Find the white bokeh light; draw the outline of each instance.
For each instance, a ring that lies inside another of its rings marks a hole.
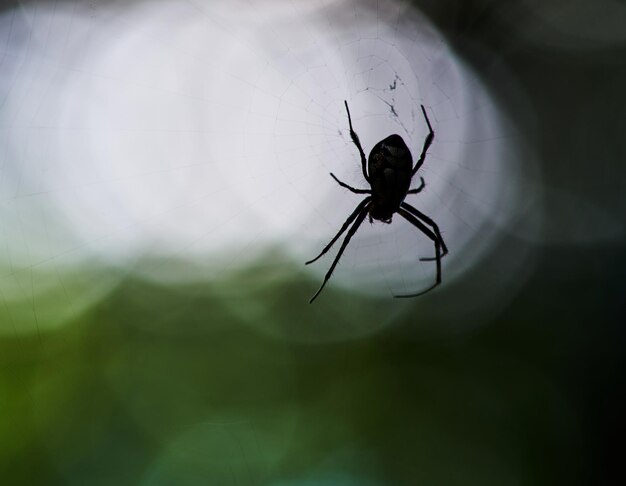
[[[473,74],[459,61],[427,19],[408,5],[390,0],[377,3],[377,9],[331,1],[317,6],[270,0],[263,2],[144,2],[129,6],[64,9],[62,5],[21,10],[22,20],[37,34],[28,42],[7,40],[6,74],[1,81],[5,95],[2,118],[4,154],[2,223],[6,246],[4,258],[12,267],[79,264],[96,260],[124,268],[143,257],[168,257],[190,262],[199,273],[163,271],[158,267],[143,266],[141,271],[158,280],[210,279],[215,268],[235,269],[260,256],[268,247],[279,247],[299,265],[319,253],[360,199],[336,185],[329,176],[330,171],[349,184],[364,188],[357,151],[349,137],[343,100],[349,101],[355,128],[367,153],[375,143],[393,132],[401,134],[417,158],[427,131],[419,105],[425,104],[437,135],[421,172],[428,187],[408,200],[437,221],[451,251],[444,264],[444,282],[451,281],[486,253],[516,212],[522,181],[515,178],[516,162],[511,129]],[[392,225],[364,223],[345,254],[332,282],[359,291],[385,296],[428,287],[434,277],[434,264],[419,262],[417,257],[433,255],[432,242],[396,215]],[[308,269],[319,280],[333,260],[331,254]]]

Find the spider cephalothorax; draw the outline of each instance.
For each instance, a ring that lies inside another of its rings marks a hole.
[[[410,189],[412,179],[424,162],[426,153],[434,138],[434,133],[423,104],[421,108],[429,130],[420,157],[414,166],[410,150],[400,135],[394,134],[389,136],[376,144],[371,151],[366,165],[365,155],[358,136],[353,130],[347,100],[345,106],[347,111],[351,138],[358,150],[360,155],[363,174],[371,189],[356,189],[342,182],[331,173],[332,177],[343,187],[357,194],[368,194],[347,219],[337,234],[316,258],[305,263],[311,264],[326,253],[350,225],[350,228],[320,288],[309,302],[313,302],[320,293],[329,279],[347,245],[368,214],[371,223],[375,220],[390,224],[394,213],[398,213],[433,241],[435,248],[435,257],[423,258],[419,260],[436,262],[436,281],[431,287],[417,293],[395,296],[399,297],[414,297],[428,292],[441,283],[441,259],[448,251],[437,225],[433,220],[404,201],[408,194],[418,194],[425,186],[424,178],[420,177],[420,185],[414,189]]]

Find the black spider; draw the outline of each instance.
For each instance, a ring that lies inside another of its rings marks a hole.
[[[420,157],[414,166],[411,153],[401,136],[394,134],[377,143],[373,148],[367,161],[367,172],[365,155],[357,134],[353,130],[347,101],[344,101],[346,107],[350,129],[350,135],[360,154],[363,175],[369,184],[371,189],[356,189],[341,181],[333,173],[329,174],[339,185],[357,194],[369,194],[356,208],[346,220],[337,234],[316,258],[306,262],[307,265],[314,262],[327,252],[348,227],[352,224],[320,288],[310,300],[311,304],[322,291],[350,240],[369,213],[370,224],[374,219],[390,224],[394,213],[398,213],[432,240],[435,246],[435,257],[420,258],[421,261],[436,261],[436,281],[432,286],[418,293],[398,295],[394,297],[415,297],[430,291],[441,283],[441,259],[448,251],[437,225],[433,220],[403,200],[409,194],[418,194],[425,186],[424,178],[420,177],[420,186],[410,190],[412,179],[424,162],[427,151],[434,139],[434,133],[424,106],[420,105],[429,129]]]

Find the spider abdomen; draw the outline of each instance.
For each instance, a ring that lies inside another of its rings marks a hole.
[[[406,196],[411,182],[412,156],[408,147],[399,135],[394,134],[377,143],[370,153],[368,161],[368,170],[372,192],[372,204],[370,208],[370,214],[371,218],[385,222],[391,222],[391,216],[395,213]]]

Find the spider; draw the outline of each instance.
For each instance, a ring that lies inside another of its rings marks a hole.
[[[409,149],[400,135],[396,134],[391,135],[376,144],[371,151],[366,165],[366,157],[358,136],[353,129],[348,103],[344,101],[348,117],[351,138],[359,152],[363,174],[370,187],[369,189],[357,189],[341,181],[333,173],[329,174],[340,186],[357,194],[369,194],[348,217],[334,238],[328,243],[317,257],[305,263],[307,265],[313,263],[325,254],[348,228],[350,228],[320,288],[310,300],[310,304],[317,298],[330,278],[344,251],[353,236],[368,215],[371,223],[375,220],[390,224],[394,213],[398,213],[434,242],[435,257],[420,258],[421,261],[436,261],[436,279],[434,284],[420,292],[393,296],[399,298],[416,297],[424,294],[441,284],[441,259],[448,251],[437,225],[432,219],[404,201],[407,195],[420,193],[426,186],[422,176],[418,188],[410,189],[412,180],[424,162],[426,154],[434,139],[434,133],[423,104],[421,107],[429,132],[425,140],[421,154],[414,166],[412,156]]]

